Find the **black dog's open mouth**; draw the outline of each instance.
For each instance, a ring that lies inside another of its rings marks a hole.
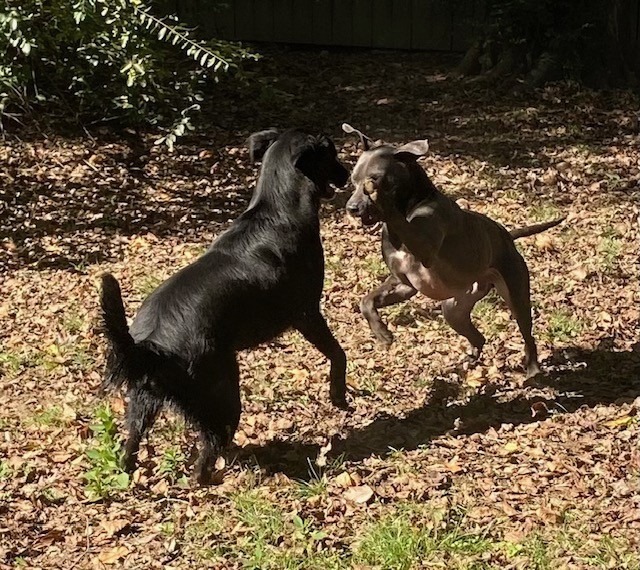
[[[332,185],[328,184],[323,188],[323,189],[321,193],[321,198],[326,201],[330,201],[334,199],[336,194],[336,190],[335,189]]]
[[[371,210],[371,209],[367,208],[360,217],[362,225],[366,227],[371,226],[375,224],[380,221],[380,217],[378,216],[377,212]]]

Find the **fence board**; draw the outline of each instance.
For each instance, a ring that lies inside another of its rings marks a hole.
[[[275,16],[273,24],[274,36],[274,41],[286,43],[290,43],[294,42],[294,19],[293,15],[294,13],[293,0],[273,0],[273,5]]]
[[[412,39],[411,48],[417,49],[449,51],[452,47],[452,5],[448,0],[412,0]]]
[[[370,47],[372,44],[372,27],[373,17],[371,0],[353,0],[353,46]]]
[[[207,37],[229,39],[235,39],[235,6],[229,1],[204,2],[201,0],[198,3],[198,14],[196,22]]]
[[[458,2],[454,3],[452,15],[452,32],[451,47],[452,51],[465,51],[469,46],[470,40],[473,36],[475,19],[476,2],[472,0],[465,2]]]
[[[293,43],[311,43],[311,40],[313,32],[313,21],[312,12],[309,7],[309,0],[293,0],[293,4],[292,33]]]
[[[333,3],[332,20],[332,45],[339,45],[346,46],[353,45],[353,25],[354,15],[353,0],[337,0]]]
[[[412,19],[411,10],[411,0],[373,0],[373,11],[372,18],[373,22],[372,41],[372,47],[378,47],[404,49],[409,49],[411,46],[411,23]]]
[[[264,41],[266,42],[273,41],[274,37],[273,31],[275,14],[273,0],[253,0],[254,36],[252,39],[256,41]]]
[[[311,43],[322,45],[327,45],[331,44],[332,38],[332,0],[312,0],[311,10],[312,16],[312,34],[310,39]]]
[[[234,0],[235,6],[235,33],[237,37],[246,40],[254,40],[254,23],[253,0]]]

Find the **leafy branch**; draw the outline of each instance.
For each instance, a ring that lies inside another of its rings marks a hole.
[[[140,19],[140,22],[150,31],[156,32],[159,40],[165,40],[169,42],[173,45],[179,45],[191,57],[197,62],[204,67],[213,67],[214,73],[220,70],[226,71],[231,67],[231,63],[201,43],[195,41],[188,37],[188,33],[186,29],[180,30],[179,26],[172,26],[141,8],[134,5],[134,11]]]

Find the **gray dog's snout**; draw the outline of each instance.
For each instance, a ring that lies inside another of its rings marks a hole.
[[[346,204],[346,208],[349,214],[355,215],[359,213],[359,209],[360,209],[357,204],[349,203],[349,202]]]
[[[363,209],[362,204],[361,204],[354,202],[349,201],[346,205],[346,209],[348,213],[354,216],[360,216],[362,213]]]

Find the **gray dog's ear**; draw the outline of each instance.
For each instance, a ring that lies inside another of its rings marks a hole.
[[[429,147],[428,141],[425,139],[421,140],[416,140],[408,143],[394,150],[394,156],[401,160],[415,160],[427,154]]]
[[[247,138],[246,143],[250,153],[250,158],[252,162],[260,161],[268,149],[278,137],[280,133],[276,128],[272,128],[254,133]]]

